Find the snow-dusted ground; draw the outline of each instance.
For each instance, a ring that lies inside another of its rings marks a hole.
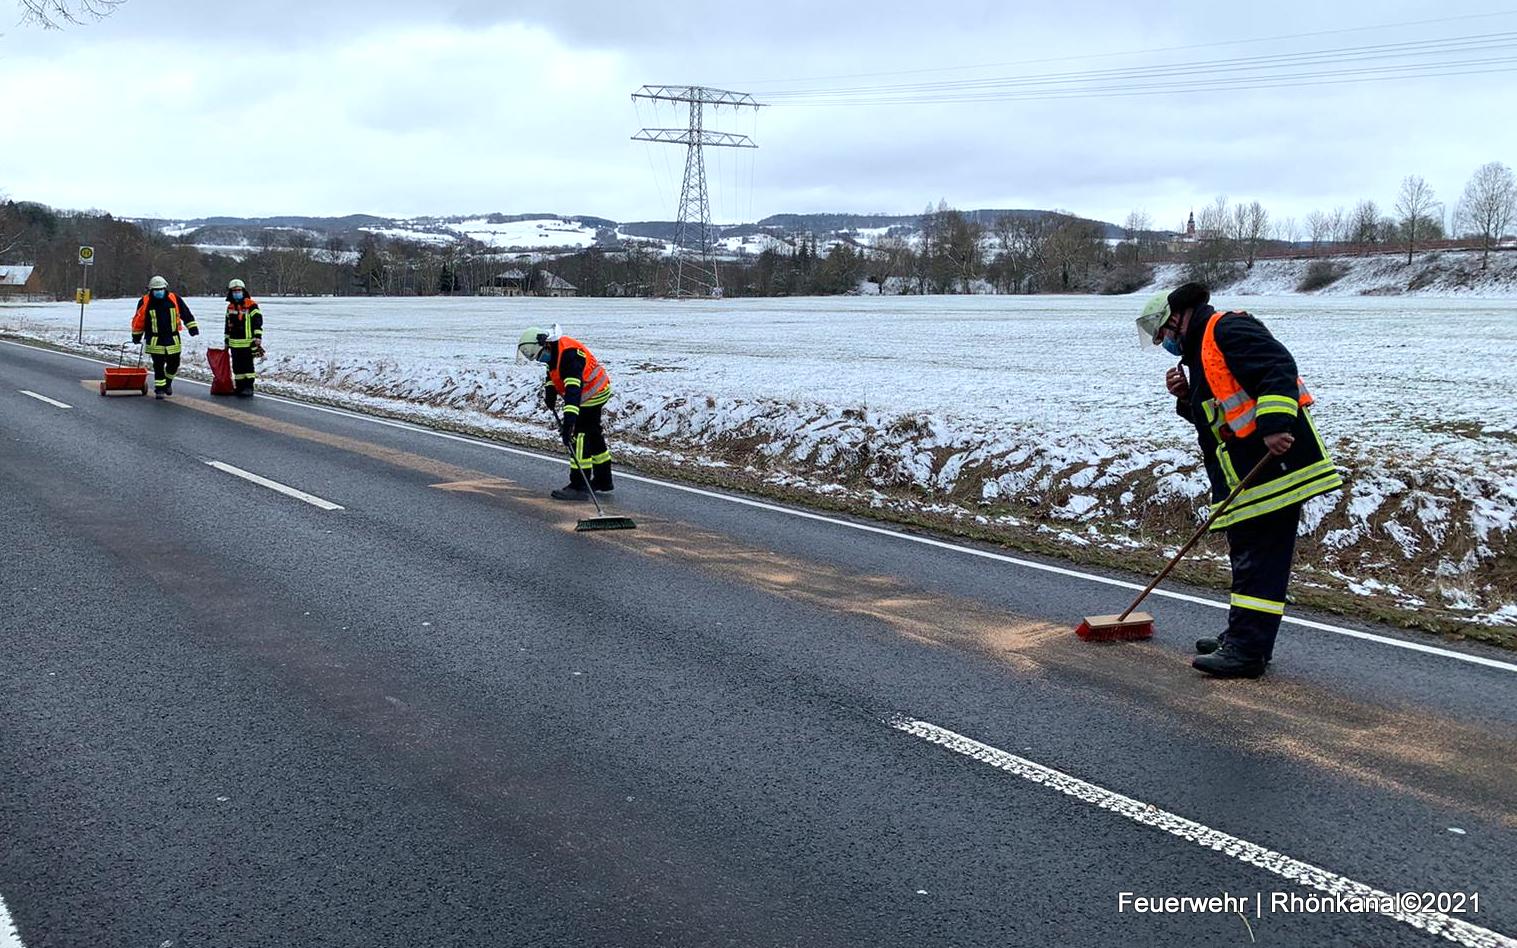
[[[1492,252],[1487,266],[1483,267],[1481,253],[1468,251],[1447,251],[1416,254],[1409,265],[1405,254],[1329,258],[1345,271],[1342,278],[1312,295],[1333,296],[1474,296],[1484,298],[1517,298],[1517,249]],[[1294,294],[1314,260],[1309,259],[1259,260],[1241,281],[1227,287],[1226,292],[1234,297]],[[1184,281],[1184,264],[1165,264],[1155,268],[1155,287],[1173,286]]]
[[[1064,543],[1135,547],[1173,543],[1206,500],[1193,433],[1174,413],[1161,381],[1168,357],[1138,348],[1132,319],[1141,297],[847,298],[683,302],[571,299],[293,299],[264,301],[270,353],[264,377],[333,397],[519,433],[546,431],[537,398],[542,370],[513,364],[514,342],[524,325],[560,322],[609,364],[617,389],[612,426],[620,441],[673,458],[696,459],[796,488],[978,521],[991,529],[1034,531]],[[1352,472],[1350,488],[1310,508],[1303,547],[1304,581],[1352,590],[1376,601],[1500,624],[1517,624],[1512,541],[1517,519],[1517,417],[1508,395],[1517,385],[1517,300],[1295,296],[1236,300],[1263,319],[1294,352],[1319,401],[1317,416],[1337,460]],[[68,304],[0,305],[0,327],[64,342],[72,336],[79,311]],[[90,307],[86,337],[100,343],[124,340],[132,303],[108,300]],[[191,303],[213,327],[221,302],[196,299]]]

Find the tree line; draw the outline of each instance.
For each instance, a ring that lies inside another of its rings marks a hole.
[[[1149,284],[1156,262],[1183,262],[1191,277],[1220,287],[1241,276],[1262,257],[1404,250],[1410,263],[1418,247],[1440,246],[1451,235],[1482,253],[1482,266],[1517,221],[1517,182],[1508,166],[1493,161],[1478,168],[1450,209],[1420,175],[1406,176],[1388,212],[1373,200],[1278,220],[1259,201],[1235,202],[1221,196],[1195,214],[1194,235],[1180,238],[1155,230],[1149,213],[1136,209],[1125,218],[1119,239],[1108,240],[1105,226],[1064,211],[1001,215],[988,221],[941,203],[926,208],[914,233],[890,233],[872,240],[846,234],[823,241],[813,234],[773,235],[761,253],[720,261],[722,290],[729,296],[829,295],[847,293],[1124,293]],[[495,285],[503,271],[522,270],[529,289],[544,282],[548,268],[589,296],[656,296],[668,289],[669,261],[659,245],[630,241],[619,247],[596,247],[546,260],[532,260],[466,242],[437,245],[364,233],[354,242],[335,235],[322,240],[304,231],[260,230],[254,245],[234,254],[199,248],[100,211],[61,212],[33,202],[0,203],[0,262],[34,262],[46,296],[71,299],[80,277],[76,251],[81,244],[97,248],[90,289],[99,297],[136,296],[155,273],[188,295],[220,295],[230,278],[243,278],[258,295],[473,295]]]

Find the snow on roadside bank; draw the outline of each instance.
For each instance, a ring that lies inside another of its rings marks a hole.
[[[1409,264],[1405,253],[1370,256],[1259,260],[1236,282],[1228,285],[1224,291],[1231,296],[1276,296],[1296,293],[1314,264],[1331,265],[1342,275],[1325,287],[1309,292],[1322,296],[1391,296],[1517,299],[1517,250],[1501,250],[1491,253],[1488,264],[1483,266],[1481,253],[1468,251],[1438,251],[1416,254]],[[1171,263],[1155,266],[1154,281],[1144,292],[1150,293],[1180,284],[1186,280],[1186,264]]]
[[[1192,436],[1162,392],[1163,358],[1134,348],[1130,298],[958,298],[795,300],[685,304],[591,300],[266,300],[270,339],[264,377],[328,399],[489,429],[517,438],[547,432],[538,397],[541,369],[510,364],[516,335],[525,324],[559,322],[592,345],[612,369],[617,392],[610,418],[617,444],[856,503],[955,518],[992,530],[1035,532],[1064,546],[1173,547],[1205,502],[1205,484]],[[1352,471],[1350,487],[1309,510],[1302,549],[1303,580],[1382,602],[1495,624],[1517,624],[1512,591],[1512,540],[1517,511],[1517,420],[1503,401],[1517,380],[1517,303],[1296,299],[1247,301],[1298,354],[1321,403],[1319,417],[1339,463]],[[70,336],[75,307],[0,307],[0,325],[61,342]],[[96,340],[119,339],[124,317],[96,304],[89,331]],[[217,303],[192,300],[205,326]]]

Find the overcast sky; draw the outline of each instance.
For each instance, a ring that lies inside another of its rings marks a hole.
[[[628,140],[642,125],[682,126],[684,113],[628,99],[642,83],[699,83],[755,93],[961,80],[1194,63],[1196,78],[1229,75],[1214,63],[1252,57],[1477,35],[1512,34],[1506,48],[1456,54],[1502,69],[1517,69],[1517,11],[1499,3],[1285,0],[1261,4],[1088,2],[746,2],[400,2],[396,0],[128,0],[106,21],[52,33],[17,24],[15,0],[0,0],[0,194],[70,208],[101,208],[126,217],[370,213],[393,216],[542,211],[629,220],[673,218],[684,148]],[[1422,174],[1451,207],[1475,166],[1496,159],[1517,166],[1517,71],[1357,84],[1044,100],[831,106],[775,104],[758,112],[708,114],[707,127],[751,134],[760,150],[707,149],[714,217],[745,221],[780,212],[835,211],[912,213],[941,198],[958,207],[1062,208],[1113,222],[1142,207],[1164,228],[1219,194],[1262,201],[1279,218],[1370,197],[1389,210],[1403,175]],[[1261,38],[1428,20],[1414,25],[1259,42]]]

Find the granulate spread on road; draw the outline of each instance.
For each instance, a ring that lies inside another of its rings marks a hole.
[[[1133,714],[1160,714],[1214,735],[1228,735],[1241,747],[1286,755],[1324,770],[1486,816],[1517,827],[1517,786],[1510,781],[1511,761],[1517,759],[1517,739],[1420,709],[1376,704],[1275,675],[1259,683],[1213,683],[1196,677],[1186,657],[1155,643],[1127,643],[1112,647],[1075,647],[1067,626],[1012,614],[982,602],[916,588],[897,577],[865,573],[739,543],[728,536],[682,522],[640,517],[636,533],[598,535],[597,540],[640,555],[673,559],[738,580],[760,590],[829,611],[872,619],[899,635],[926,644],[987,652],[1018,671],[1060,687],[1091,687],[1131,706]],[[436,478],[433,488],[505,502],[571,532],[574,521],[562,505],[510,480],[423,456],[301,426],[200,399],[184,399],[174,404],[269,431],[326,445]],[[1056,668],[1059,678],[1041,673]]]

